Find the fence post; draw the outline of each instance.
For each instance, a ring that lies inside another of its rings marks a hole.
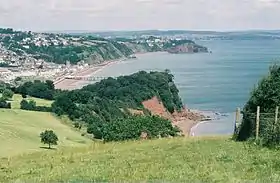
[[[277,105],[275,112],[275,125],[277,123],[278,117],[279,107]]]
[[[238,125],[240,122],[240,109],[239,106],[236,110],[235,122],[234,133],[237,133],[237,129]]]
[[[278,119],[279,106],[277,106],[275,112],[275,119],[273,127],[275,133],[275,131]]]
[[[257,109],[256,123],[256,139],[260,138],[259,137],[259,129],[260,115],[260,106],[258,106]]]

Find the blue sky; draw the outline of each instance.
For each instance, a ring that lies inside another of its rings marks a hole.
[[[280,0],[0,0],[0,27],[12,27],[19,29],[39,31],[46,30],[89,30],[93,31],[110,30],[127,30],[150,29],[177,29],[200,30],[236,30],[259,29],[280,29]]]

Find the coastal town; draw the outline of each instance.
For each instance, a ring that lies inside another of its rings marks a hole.
[[[119,38],[101,37],[89,35],[76,35],[64,34],[40,33],[16,31],[12,29],[0,29],[0,80],[10,83],[18,77],[26,81],[31,80],[52,80],[56,83],[60,83],[59,88],[63,87],[61,82],[68,76],[88,76],[114,61],[119,61],[136,58],[135,54],[140,53],[164,51],[171,53],[187,53],[208,52],[207,48],[196,44],[195,42],[185,39],[173,37],[169,38],[162,36],[144,36],[132,38]],[[70,85],[68,81],[63,85]]]

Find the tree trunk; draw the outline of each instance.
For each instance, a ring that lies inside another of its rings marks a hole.
[[[51,144],[49,142],[49,149],[51,149]]]

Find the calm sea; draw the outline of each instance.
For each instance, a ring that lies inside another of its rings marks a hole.
[[[208,47],[212,52],[212,54],[208,53],[194,54],[180,54],[176,55],[165,53],[157,53],[138,55],[138,59],[126,61],[121,63],[113,64],[96,74],[100,76],[114,76],[130,74],[140,70],[157,70],[162,71],[168,68],[175,77],[175,81],[180,91],[180,95],[184,103],[190,108],[208,111],[213,111],[230,115],[227,117],[222,117],[218,120],[207,123],[201,124],[194,129],[196,135],[206,135],[231,134],[233,130],[234,118],[233,113],[237,107],[242,107],[247,100],[252,89],[259,79],[267,74],[269,66],[280,58],[280,40],[269,40],[265,41],[253,40],[236,40],[232,41],[218,40],[213,41],[203,41],[198,42]]]

